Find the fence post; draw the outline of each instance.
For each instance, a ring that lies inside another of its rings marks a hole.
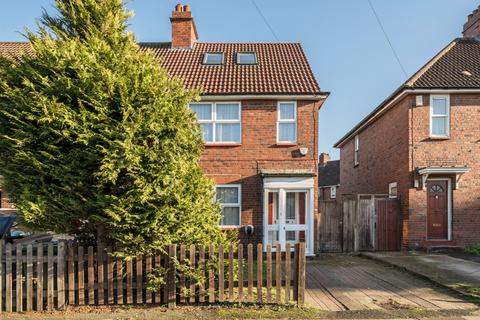
[[[4,273],[3,264],[4,257],[3,254],[3,250],[4,240],[2,239],[0,239],[0,315],[3,311],[3,303],[2,305],[3,297],[3,277]]]
[[[175,269],[175,260],[174,262],[176,255],[176,246],[176,244],[169,245],[168,263],[167,284],[168,296],[167,294],[168,300],[168,308],[175,308],[176,304],[176,295],[175,274],[176,270]]]
[[[304,306],[305,292],[305,278],[306,264],[305,247],[305,243],[297,243],[295,246],[295,263],[294,286],[294,300],[296,300],[299,307]]]
[[[57,255],[57,303],[58,309],[63,310],[65,307],[65,242],[61,240],[58,244]]]

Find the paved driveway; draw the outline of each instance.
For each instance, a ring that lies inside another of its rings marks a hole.
[[[433,285],[431,283],[395,268],[389,267],[368,259],[355,256],[343,255],[331,255],[307,262],[306,287],[306,303],[310,306],[332,311],[353,310],[381,310],[410,309],[418,308],[435,310],[442,309],[475,309],[476,306],[463,300],[451,292]]]

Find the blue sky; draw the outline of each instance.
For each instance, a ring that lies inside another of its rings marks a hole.
[[[302,1],[274,0],[255,0],[281,42],[301,42],[322,89],[332,93],[320,112],[320,151],[328,151],[336,158],[339,152],[331,146],[401,84],[407,79],[398,65],[366,0],[306,0]],[[461,35],[462,27],[469,13],[480,4],[477,0],[372,0],[376,9],[408,75],[412,74],[452,40]],[[201,41],[245,42],[254,41],[275,41],[274,37],[259,15],[250,0],[189,0],[195,19]],[[178,0],[137,0],[129,2],[128,7],[136,12],[130,27],[140,41],[170,41],[170,14]],[[3,0],[0,15],[0,41],[19,41],[24,40],[20,33],[26,25],[35,28],[34,19],[40,15],[42,7],[51,11],[53,0]]]

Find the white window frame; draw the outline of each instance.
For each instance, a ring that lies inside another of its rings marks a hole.
[[[257,56],[256,52],[246,51],[242,52],[238,52],[237,55],[237,64],[240,65],[253,65],[257,64]],[[240,60],[240,56],[243,55],[248,55],[246,54],[250,54],[254,56],[254,62],[250,63],[241,62]]]
[[[442,94],[444,95],[430,95],[430,111],[429,122],[430,129],[429,131],[430,137],[435,138],[449,138],[450,136],[450,111],[451,107],[450,102],[450,95],[446,94]],[[446,133],[443,135],[433,134],[433,118],[446,118]],[[446,101],[446,114],[442,115],[434,115],[433,112],[433,100],[435,99],[445,99]]]
[[[295,101],[278,101],[277,104],[277,140],[277,144],[295,144],[297,143],[298,135],[297,112],[297,102]],[[280,134],[279,128],[281,123],[291,123],[295,124],[295,139],[292,141],[283,141],[279,140]],[[283,104],[293,104],[294,106],[294,118],[292,119],[280,119],[280,105]]]
[[[207,52],[204,54],[203,63],[205,65],[223,65],[224,63],[225,56],[223,52]],[[221,63],[208,63],[208,55],[221,55],[222,57]]]
[[[213,145],[214,144],[229,144],[236,145],[242,143],[242,106],[241,102],[232,101],[224,102],[218,101],[220,102],[193,102],[188,105],[192,105],[201,104],[201,105],[210,104],[212,107],[212,116],[211,120],[196,120],[200,124],[212,124],[212,141],[204,141],[205,144]],[[216,141],[216,124],[226,124],[233,124],[238,123],[240,126],[240,137],[239,141]],[[239,109],[239,120],[217,120],[217,104],[227,104],[238,105]]]
[[[354,166],[358,166],[359,164],[359,147],[360,149],[359,142],[359,136],[357,133],[354,138]]]
[[[241,226],[242,224],[242,191],[241,184],[217,184],[215,187],[215,203],[217,200],[217,188],[223,188],[221,187],[232,188],[237,188],[238,192],[238,203],[229,203],[225,204],[223,203],[219,203],[222,209],[222,216],[223,214],[223,208],[226,207],[238,207],[239,209],[239,224],[237,225],[225,225],[219,224],[219,227],[224,228],[237,228]]]
[[[393,182],[389,184],[388,190],[389,198],[393,199],[396,198],[397,198],[398,194],[398,186],[397,182]],[[393,194],[392,189],[395,188],[396,188],[396,192],[397,193]]]
[[[336,199],[336,190],[337,186],[331,186],[330,189],[330,199]]]

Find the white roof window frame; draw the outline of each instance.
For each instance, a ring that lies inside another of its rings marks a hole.
[[[241,52],[237,52],[236,57],[236,63],[239,65],[256,65],[258,62],[258,58],[256,52],[248,51],[245,51]],[[254,56],[254,62],[250,62],[246,63],[245,62],[241,62],[241,60],[240,60],[242,55],[247,55],[250,54]]]
[[[206,65],[223,65],[225,60],[225,56],[223,52],[206,52],[204,53],[203,64]],[[208,61],[209,55],[221,55],[221,62],[219,63],[209,63]]]
[[[451,118],[450,113],[451,106],[450,101],[450,94],[430,94],[429,119],[429,137],[433,139],[449,139],[450,137]],[[433,134],[433,118],[442,118],[446,118],[446,123],[445,134]],[[433,107],[433,103],[435,99],[444,99],[446,102],[446,114],[440,115],[434,115]]]

